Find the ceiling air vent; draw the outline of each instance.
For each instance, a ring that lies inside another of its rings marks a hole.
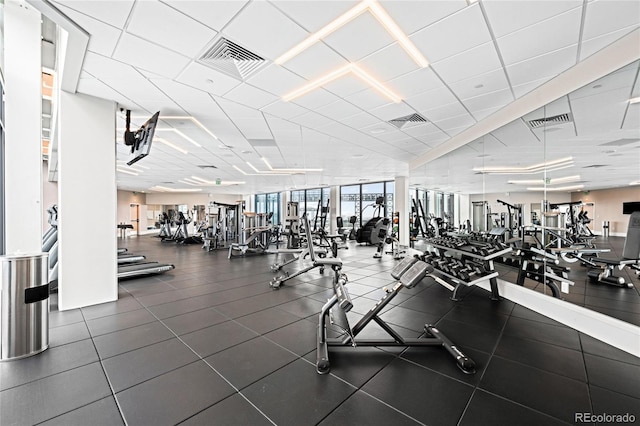
[[[633,143],[640,142],[640,139],[636,139],[622,138],[624,139],[620,139],[605,143],[598,145],[601,146],[622,146]]]
[[[264,58],[225,38],[221,37],[199,58],[199,62],[238,79],[244,80],[268,62]]]
[[[528,122],[529,127],[532,129],[540,128],[546,126],[550,126],[568,123],[573,122],[573,119],[571,113],[565,113],[559,115],[530,120]]]
[[[198,165],[197,167],[201,168],[202,169],[217,169],[217,167],[213,165]]]
[[[591,165],[583,167],[584,168],[597,168],[606,167],[609,165],[598,164],[595,164]]]
[[[389,119],[389,123],[395,126],[399,129],[411,124],[416,125],[427,123],[427,119],[416,113],[409,115],[390,120]]]

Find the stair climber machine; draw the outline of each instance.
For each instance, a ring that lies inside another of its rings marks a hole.
[[[373,257],[376,258],[381,258],[389,227],[391,223],[390,219],[381,215],[384,204],[384,197],[377,197],[375,203],[364,207],[362,211],[363,211],[368,207],[374,207],[374,217],[368,220],[361,228],[356,231],[356,241],[359,243],[364,243],[377,246],[377,250]]]
[[[159,217],[160,230],[157,236],[163,240],[171,238],[172,234],[171,225],[171,221],[167,213],[163,212]]]

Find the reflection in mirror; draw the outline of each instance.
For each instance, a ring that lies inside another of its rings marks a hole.
[[[499,234],[501,241],[512,246],[515,250],[495,263],[502,279],[640,326],[640,281],[631,260],[621,262],[623,255],[637,259],[640,255],[640,236],[627,238],[629,215],[623,214],[623,203],[640,201],[640,101],[640,63],[636,61],[623,68],[530,113],[414,171],[411,184],[419,182],[426,188],[439,187],[442,191],[459,193],[460,221],[470,219],[473,232]],[[449,177],[445,183],[438,179],[445,174]],[[625,242],[630,251],[623,254]],[[600,259],[610,259],[609,265]]]

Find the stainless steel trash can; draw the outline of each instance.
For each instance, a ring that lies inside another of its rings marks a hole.
[[[39,353],[47,349],[49,344],[48,324],[49,316],[48,253],[43,253],[37,254],[19,254],[0,256],[0,361],[6,361],[25,357]]]

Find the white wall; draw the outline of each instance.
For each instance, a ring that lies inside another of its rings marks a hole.
[[[6,114],[5,119],[6,128],[5,139],[5,209],[6,253],[16,252],[40,253],[42,243],[42,205],[41,102],[41,15],[31,6],[10,0],[5,3],[4,12],[5,60]]]
[[[407,220],[410,216],[411,211],[410,202],[411,198],[409,192],[409,178],[404,176],[395,177],[395,192],[394,197],[395,211],[399,213],[399,230],[398,241],[400,246],[408,247],[410,234],[409,229],[409,224]]]
[[[59,227],[59,310],[66,310],[116,300],[118,295],[117,281],[116,226],[116,130],[115,121],[116,103],[84,95],[61,92],[59,99],[59,161],[58,183]]]
[[[48,222],[48,214],[47,209],[53,205],[58,203],[58,187],[57,182],[50,182],[47,180],[48,172],[47,173],[48,168],[47,163],[43,161],[42,164],[42,175],[43,179],[42,188],[42,192],[43,196],[42,201],[43,234],[50,226]]]
[[[627,231],[629,219],[629,215],[622,215],[622,206],[623,202],[640,202],[640,186],[630,186],[628,187],[591,191],[586,194],[581,192],[572,194],[572,201],[581,201],[585,203],[591,202],[595,204],[595,217],[590,217],[593,221],[588,225],[592,231],[599,233],[602,232],[602,221],[610,221],[610,235],[625,236]]]

